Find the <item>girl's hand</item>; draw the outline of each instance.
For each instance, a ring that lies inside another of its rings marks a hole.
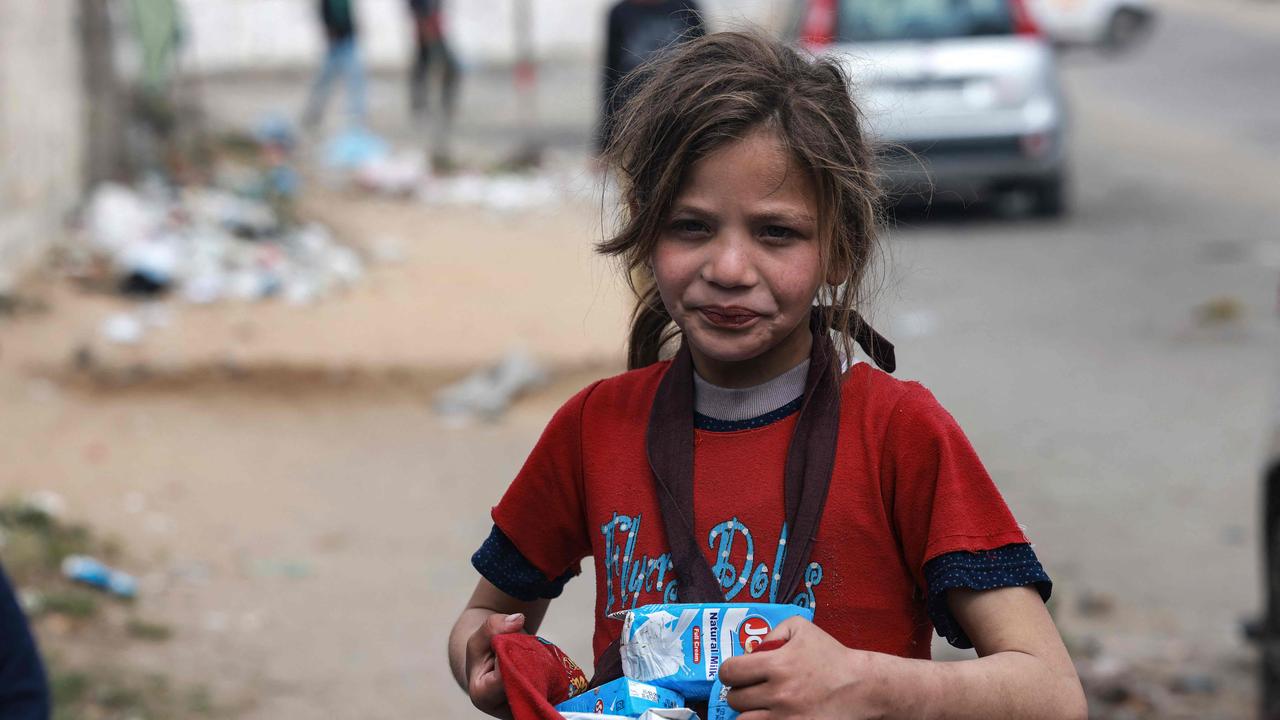
[[[512,716],[508,705],[504,686],[491,640],[494,635],[519,632],[524,628],[525,616],[520,613],[506,615],[495,613],[487,618],[467,641],[465,661],[468,694],[474,706],[488,715],[509,720]]]
[[[720,670],[719,679],[731,689],[727,695],[730,706],[742,713],[739,720],[778,720],[793,718],[845,720],[879,718],[904,709],[894,706],[886,675],[894,670],[889,656],[846,648],[824,631],[802,618],[792,617],[783,622],[764,639],[765,643],[776,640],[786,641],[779,649],[731,658],[725,661]]]

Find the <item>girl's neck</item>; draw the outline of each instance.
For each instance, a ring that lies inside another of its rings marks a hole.
[[[754,419],[776,411],[804,395],[810,359],[806,358],[797,365],[771,380],[762,384],[744,388],[724,388],[711,384],[695,372],[694,379],[694,409],[696,413],[716,420],[733,422]]]
[[[766,383],[792,369],[810,356],[813,338],[807,322],[801,322],[783,341],[756,357],[741,361],[722,361],[703,354],[697,347],[689,344],[695,370],[699,376],[710,384],[723,388],[748,388]]]

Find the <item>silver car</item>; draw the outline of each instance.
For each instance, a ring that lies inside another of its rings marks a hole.
[[[810,0],[802,3],[793,28],[793,37],[819,53],[838,56],[855,82],[855,97],[865,114],[870,132],[881,144],[882,169],[889,192],[899,198],[980,199],[1014,192],[1030,199],[1030,209],[1040,216],[1059,216],[1066,207],[1065,108],[1051,45],[1039,32],[1022,0]]]
[[[1028,0],[1027,4],[1037,22],[1041,25],[1048,37],[1058,44],[1095,46],[1107,51],[1118,52],[1128,49],[1151,33],[1156,19],[1156,10],[1151,0]]]

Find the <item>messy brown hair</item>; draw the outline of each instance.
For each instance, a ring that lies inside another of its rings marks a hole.
[[[793,48],[755,33],[722,32],[691,40],[637,70],[636,92],[622,109],[615,135],[602,158],[615,174],[621,194],[620,230],[597,246],[598,252],[621,259],[637,298],[628,339],[628,367],[634,369],[658,361],[660,350],[679,333],[659,296],[649,260],[691,166],[709,153],[762,127],[772,130],[794,160],[811,178],[817,197],[824,277],[841,279],[819,290],[824,326],[838,328],[846,355],[852,351],[852,324],[861,321],[854,309],[877,243],[881,195],[874,170],[873,149],[863,133],[861,115],[851,97],[849,80],[834,59],[808,57]]]

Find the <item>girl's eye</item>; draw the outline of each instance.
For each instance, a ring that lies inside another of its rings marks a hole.
[[[778,226],[767,226],[762,230],[762,234],[766,240],[774,242],[780,242],[789,240],[795,238],[795,233],[789,228]]]
[[[677,220],[672,224],[673,231],[683,234],[702,234],[708,231],[706,224],[700,221],[689,219]]]

